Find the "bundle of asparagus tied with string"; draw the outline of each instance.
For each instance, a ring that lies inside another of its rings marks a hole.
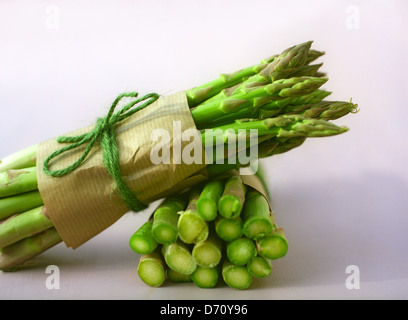
[[[192,282],[200,288],[213,288],[222,281],[230,287],[238,289],[248,289],[254,278],[266,278],[272,271],[271,261],[284,257],[288,250],[288,243],[283,229],[277,225],[274,214],[271,209],[265,189],[253,184],[248,186],[242,176],[227,174],[211,180],[184,193],[166,198],[158,207],[151,216],[130,238],[129,243],[132,250],[141,255],[137,269],[140,279],[149,286],[159,287],[167,280],[171,282]]]
[[[347,127],[339,126],[330,121],[356,111],[356,105],[350,102],[324,100],[331,93],[320,88],[329,79],[319,71],[322,63],[314,64],[315,60],[325,53],[311,49],[312,41],[293,46],[254,65],[229,74],[222,74],[214,80],[186,91],[185,96],[191,117],[198,131],[203,146],[211,145],[209,156],[211,161],[205,164],[205,179],[210,179],[228,170],[248,165],[248,161],[244,162],[240,156],[255,145],[258,149],[255,158],[263,158],[288,151],[300,145],[309,137],[327,137],[347,132]],[[127,93],[121,95],[115,100],[106,117],[99,120],[93,131],[73,137],[60,137],[57,141],[65,146],[61,149],[52,153],[45,159],[39,160],[39,145],[32,146],[4,157],[0,162],[0,270],[12,270],[34,257],[62,241],[67,242],[62,236],[50,214],[52,205],[44,199],[45,195],[41,190],[38,179],[40,173],[57,179],[62,176],[71,175],[92,157],[92,147],[99,142],[103,153],[103,162],[115,185],[114,192],[119,194],[125,204],[126,209],[135,212],[145,209],[149,203],[138,200],[129,184],[128,175],[124,176],[119,157],[121,150],[116,143],[115,132],[126,130],[121,128],[121,123],[162,98],[153,93],[138,99],[137,93]],[[61,170],[51,170],[56,157],[77,147],[83,147],[84,152],[76,162]],[[217,151],[220,144],[225,146],[244,141],[244,147],[236,148],[234,152],[224,152],[220,155]],[[113,111],[123,99],[131,99],[115,115]],[[167,181],[169,176],[159,177],[158,180]],[[69,209],[65,207],[66,215],[70,215]],[[254,131],[257,139],[252,139]],[[138,171],[137,162],[134,166]],[[95,179],[95,174],[89,176]],[[178,184],[183,186],[183,180]],[[171,188],[167,193],[173,193]]]

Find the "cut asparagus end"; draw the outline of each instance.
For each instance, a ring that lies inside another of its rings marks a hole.
[[[195,245],[192,251],[193,257],[198,266],[202,267],[211,268],[217,266],[221,259],[222,255],[220,248],[213,243],[209,242],[202,242]]]
[[[154,212],[153,219],[152,233],[157,242],[161,244],[171,243],[176,241],[178,237],[177,225],[179,217],[178,211],[184,210],[186,205],[187,205],[185,197],[179,196],[177,197],[173,196],[165,199]]]
[[[256,256],[257,252],[256,247],[254,241],[245,237],[242,237],[236,240],[235,240],[227,245],[227,256],[230,261],[234,264],[239,265],[246,265],[252,258]]]
[[[165,261],[169,268],[173,269],[173,270],[183,274],[192,274],[195,270],[197,266],[195,262],[189,249],[183,244],[178,241],[178,242],[163,245],[162,251]]]
[[[197,212],[199,213],[200,217],[206,221],[210,221],[214,220],[217,216],[218,212],[217,204],[213,200],[206,198],[202,198],[197,201]]]
[[[288,250],[288,243],[284,235],[279,231],[274,231],[269,235],[258,241],[258,245],[259,249],[258,250],[260,255],[268,259],[277,259],[281,258],[285,256]]]
[[[157,242],[161,244],[167,244],[175,242],[178,238],[178,234],[177,227],[167,224],[157,224],[153,230],[152,229],[152,233]]]
[[[225,183],[224,190],[218,204],[218,210],[221,216],[228,218],[233,218],[239,216],[242,210],[243,205],[245,201],[246,188],[245,187],[240,176],[231,176]]]
[[[166,271],[165,267],[164,262],[160,254],[154,251],[147,255],[143,255],[140,259],[137,270],[140,278],[143,282],[152,287],[157,287],[161,286],[164,282],[166,278]]]
[[[209,232],[208,223],[199,216],[195,210],[188,210],[183,212],[180,217],[178,221],[178,230],[179,238],[184,242],[188,244],[198,243],[207,239]]]
[[[204,288],[211,288],[215,287],[218,281],[219,277],[219,273],[218,268],[213,268],[197,267],[197,268],[191,276],[192,281],[194,282],[197,287]]]
[[[218,236],[223,240],[229,242],[231,242],[243,236],[243,228],[241,220],[239,218],[229,219],[225,218],[221,218],[216,221],[215,225],[215,229]]]
[[[269,261],[267,261],[264,257],[260,256],[256,256],[247,264],[247,268],[250,274],[258,278],[264,278],[268,276],[271,272],[272,270],[272,266]]]
[[[239,216],[241,212],[242,208],[242,203],[235,196],[231,195],[224,195],[220,200],[218,206],[220,215],[221,215],[226,218],[234,218]]]
[[[253,279],[246,266],[233,265],[230,261],[226,260],[223,264],[222,272],[222,276],[224,281],[229,287],[242,290],[248,288],[251,284]]]
[[[265,236],[271,233],[273,229],[273,224],[271,220],[267,218],[261,217],[255,217],[245,222],[243,228],[243,232],[245,236],[251,239],[257,239]]]
[[[129,239],[129,245],[134,252],[141,254],[148,254],[152,252],[157,248],[158,244],[154,238],[152,234],[152,226],[153,224],[150,220],[141,226]]]

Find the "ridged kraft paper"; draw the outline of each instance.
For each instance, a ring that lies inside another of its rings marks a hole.
[[[162,97],[152,104],[117,124],[115,129],[120,157],[120,166],[122,174],[127,184],[141,202],[147,204],[200,182],[206,179],[204,152],[202,161],[198,163],[186,164],[179,161],[173,161],[173,152],[170,153],[170,164],[154,164],[151,159],[150,154],[152,147],[159,142],[151,138],[151,132],[158,128],[165,130],[170,134],[170,143],[172,148],[174,140],[181,144],[181,150],[193,140],[184,141],[178,137],[173,137],[173,123],[178,120],[181,125],[181,132],[196,128],[186,99],[185,92],[178,93]],[[110,226],[129,211],[117,192],[113,179],[104,166],[100,146],[96,145],[82,165],[72,172],[62,177],[52,177],[45,174],[42,170],[38,170],[38,186],[48,215],[62,239],[68,247],[76,248]],[[51,164],[53,170],[63,168],[75,162],[84,150],[85,146],[63,154],[53,160]],[[64,146],[54,139],[50,139],[40,144],[37,159],[40,169],[44,160],[53,152]],[[74,131],[64,136],[76,136],[90,131],[95,125]],[[201,137],[197,137],[196,141],[201,141]]]

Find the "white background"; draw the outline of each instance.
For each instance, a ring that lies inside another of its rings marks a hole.
[[[272,274],[264,281],[255,280],[250,290],[240,291],[221,286],[214,289],[200,289],[191,284],[176,285],[168,284],[156,290],[141,283],[136,271],[139,256],[130,250],[127,239],[146,220],[152,209],[136,214],[127,214],[114,225],[76,250],[68,249],[62,243],[37,258],[35,267],[17,273],[0,273],[0,299],[328,299],[408,299],[407,170],[407,64],[408,46],[406,37],[408,9],[408,1],[259,1],[156,1],[1,1],[0,9],[0,158],[19,149],[88,125],[104,115],[115,97],[125,91],[154,92],[168,94],[187,89],[215,78],[219,73],[235,71],[301,42],[313,40],[313,48],[327,52],[320,60],[329,79],[324,88],[333,92],[329,99],[350,100],[359,104],[359,112],[335,121],[350,128],[349,132],[335,137],[311,139],[299,148],[264,161],[277,220],[286,231],[290,247],[286,257],[275,262]],[[45,267],[52,264],[60,268],[60,290],[47,290]],[[347,265],[357,265],[360,271],[360,289],[350,290],[345,286]]]

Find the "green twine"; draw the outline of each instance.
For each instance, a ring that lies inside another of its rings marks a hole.
[[[72,137],[68,137],[62,136],[57,138],[57,143],[71,143],[71,144],[56,151],[47,157],[43,164],[43,170],[48,176],[59,177],[69,174],[81,165],[84,161],[95,144],[99,141],[102,151],[104,164],[115,182],[120,195],[130,210],[135,212],[143,210],[147,207],[138,200],[125,183],[120,170],[119,161],[119,153],[114,130],[115,124],[121,121],[146,107],[156,101],[160,96],[156,93],[151,93],[132,101],[124,106],[121,110],[114,114],[114,110],[121,99],[126,97],[137,98],[138,92],[132,92],[128,93],[123,93],[118,96],[113,103],[106,117],[98,119],[95,128],[88,133]],[[75,162],[65,168],[57,170],[49,170],[49,163],[52,159],[65,152],[78,147],[86,143],[88,143],[84,152]],[[134,106],[143,101],[145,102],[133,108]]]

